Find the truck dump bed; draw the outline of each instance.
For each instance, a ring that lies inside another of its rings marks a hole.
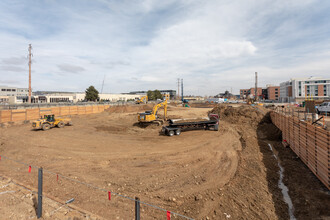
[[[217,121],[216,119],[212,120],[208,118],[198,118],[194,119],[170,119],[169,122],[170,127],[171,125],[176,126],[180,126],[196,124],[201,124],[216,123]]]

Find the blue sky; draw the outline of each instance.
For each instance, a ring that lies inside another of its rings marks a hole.
[[[317,76],[330,78],[330,1],[312,0],[252,0],[248,1],[242,0],[168,0],[164,1],[148,0],[123,0],[119,1],[97,0],[61,0],[25,1],[1,0],[0,8],[0,85],[27,87],[28,79],[27,50],[30,43],[33,47],[33,90],[82,91],[89,85],[93,85],[100,90],[105,75],[104,92],[113,93],[127,92],[135,90],[162,89],[177,89],[176,78],[184,78],[186,94],[212,95],[232,89],[237,94],[240,88],[249,88],[254,86],[254,72],[258,72],[261,86],[268,84],[278,84],[291,78],[300,77]]]

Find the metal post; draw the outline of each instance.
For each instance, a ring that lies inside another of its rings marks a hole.
[[[140,220],[140,199],[137,197],[135,197],[135,220]]]
[[[38,219],[41,218],[42,214],[42,192],[43,176],[43,168],[39,168],[38,171],[38,202],[37,213],[37,217]]]

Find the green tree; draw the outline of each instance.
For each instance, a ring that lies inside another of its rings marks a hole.
[[[90,86],[90,87],[86,89],[85,94],[85,100],[90,101],[95,101],[99,100],[99,93],[95,88],[94,86]]]
[[[159,90],[155,90],[154,93],[155,100],[160,99],[164,98],[163,97],[163,96]]]
[[[153,95],[153,92],[150,90],[147,91],[148,100],[154,100],[153,97],[154,99]]]

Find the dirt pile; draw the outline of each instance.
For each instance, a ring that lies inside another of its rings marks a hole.
[[[233,124],[237,124],[248,123],[256,127],[259,123],[265,120],[265,115],[267,114],[267,110],[258,107],[245,105],[243,106],[235,107],[223,105],[220,104],[213,108],[209,113],[218,114],[220,118],[220,120],[223,120]]]

